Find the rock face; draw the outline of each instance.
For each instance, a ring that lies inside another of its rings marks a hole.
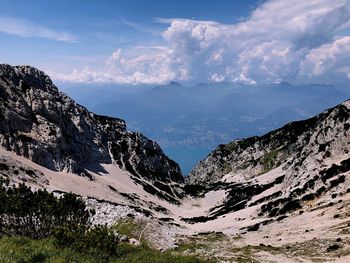
[[[308,171],[314,168],[318,169],[325,166],[335,158],[345,156],[350,152],[350,99],[334,108],[332,108],[310,119],[290,123],[279,129],[260,137],[252,137],[241,140],[237,140],[225,145],[219,145],[216,150],[209,154],[207,158],[201,161],[196,165],[187,178],[188,183],[206,183],[215,182],[221,179],[228,174],[238,174],[243,176],[247,179],[263,174],[274,168],[283,164],[285,170],[290,169],[296,172],[301,171]]]
[[[221,145],[204,160],[199,162],[186,180],[191,185],[192,194],[196,195],[215,190],[225,190],[227,196],[220,205],[210,210],[206,217],[187,218],[186,221],[193,223],[217,219],[221,215],[254,207],[258,209],[256,216],[278,217],[282,218],[295,211],[308,206],[312,201],[317,207],[330,201],[335,196],[342,196],[350,192],[350,181],[348,176],[350,172],[350,100],[341,104],[307,120],[290,123],[283,127],[260,137],[253,137],[243,140],[237,140],[225,145]],[[260,224],[251,226],[252,229],[258,229]],[[201,187],[201,192],[192,190]]]
[[[8,150],[25,157],[40,165],[56,171],[67,171],[80,174],[85,172],[85,167],[97,171],[102,170],[101,163],[114,163],[138,177],[144,177],[149,180],[153,180],[182,182],[183,178],[179,166],[165,155],[158,144],[148,139],[139,133],[127,131],[125,122],[119,119],[96,115],[85,108],[77,104],[70,98],[59,91],[46,74],[30,66],[13,66],[2,64],[0,68],[0,145]]]

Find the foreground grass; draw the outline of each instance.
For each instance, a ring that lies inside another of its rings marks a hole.
[[[103,262],[120,263],[201,263],[208,263],[208,262],[192,256],[177,255],[170,252],[166,252],[162,253],[158,251],[145,246],[136,247],[126,244],[118,244],[118,255],[105,260],[96,254],[81,253],[68,249],[57,248],[54,243],[53,239],[37,240],[33,240],[22,237],[4,237],[0,239],[0,263],[37,263],[46,262],[59,263],[74,262],[78,263],[82,262],[87,263]]]
[[[140,220],[130,218],[126,218],[124,219],[120,219],[116,222],[117,223],[110,228],[120,234],[125,235],[129,237],[138,239],[140,235],[140,234],[146,226],[147,222]]]

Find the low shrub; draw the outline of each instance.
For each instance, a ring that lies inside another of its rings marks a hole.
[[[90,227],[90,219],[94,211],[87,209],[84,201],[73,194],[67,193],[60,197],[56,197],[45,190],[32,191],[29,187],[23,184],[16,186],[8,186],[8,183],[0,182],[0,233],[10,236],[24,236],[36,239],[50,237],[55,229],[64,226],[68,227],[72,229],[83,226]]]
[[[329,252],[337,250],[341,248],[341,246],[337,244],[334,244],[332,245],[327,248],[327,252]]]
[[[118,237],[106,226],[97,226],[87,229],[83,227],[79,227],[74,229],[65,226],[59,228],[55,230],[54,236],[55,240],[55,244],[60,247],[66,248],[70,248],[76,251],[83,251],[86,253],[97,256],[100,258],[107,259],[111,256],[115,256],[117,253],[117,245],[119,241]]]

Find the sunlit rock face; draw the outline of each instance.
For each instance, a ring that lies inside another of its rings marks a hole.
[[[59,91],[46,74],[30,66],[13,66],[2,64],[0,68],[0,144],[7,149],[27,158],[36,163],[53,170],[77,173],[83,173],[86,168],[93,169],[97,171],[103,168],[98,164],[105,163],[114,163],[138,177],[144,177],[150,180],[159,180],[167,182],[173,181],[182,182],[183,178],[179,166],[165,155],[158,144],[148,139],[141,134],[128,131],[125,122],[120,119],[100,116],[90,112]]]

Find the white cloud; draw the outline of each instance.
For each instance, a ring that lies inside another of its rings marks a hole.
[[[331,43],[323,45],[310,51],[302,62],[301,73],[310,76],[318,76],[325,73],[332,74],[339,72],[348,73],[344,68],[348,68],[350,65],[350,36],[346,36],[336,40]]]
[[[14,35],[22,37],[31,37],[44,38],[58,41],[69,42],[77,42],[77,38],[69,33],[56,31],[43,26],[38,25],[25,20],[21,19],[6,17],[0,17],[0,32],[7,34]]]
[[[84,83],[84,82],[89,83],[93,82],[100,83],[118,83],[137,84],[142,83],[146,84],[163,83],[175,78],[173,71],[170,67],[171,63],[169,54],[164,50],[150,54],[147,54],[130,59],[127,59],[122,56],[122,49],[117,49],[105,62],[105,66],[103,70],[96,70],[86,67],[81,70],[75,70],[70,74],[65,74],[54,72],[48,72],[52,77],[53,79],[65,81]]]
[[[120,22],[135,30],[140,31],[146,33],[157,35],[159,34],[159,32],[155,30],[148,28],[137,23],[132,22],[125,19],[120,19]]]
[[[225,80],[225,76],[221,74],[215,73],[213,73],[210,78],[211,81],[216,82],[221,82]]]
[[[143,49],[142,54],[130,57],[128,52],[118,49],[107,59],[103,69],[88,69],[78,70],[60,79],[87,82],[111,82],[136,84],[141,83],[163,83],[172,80],[211,81],[234,81],[252,84],[263,82],[291,81],[295,80],[304,81],[329,74],[342,78],[348,78],[349,71],[345,67],[350,64],[348,37],[343,33],[349,28],[350,14],[350,0],[310,0],[306,1],[294,0],[285,1],[281,0],[270,0],[261,5],[244,21],[234,24],[223,24],[213,21],[198,21],[187,19],[168,19],[156,18],[157,22],[169,24],[168,28],[162,34],[164,42],[156,48]]]

